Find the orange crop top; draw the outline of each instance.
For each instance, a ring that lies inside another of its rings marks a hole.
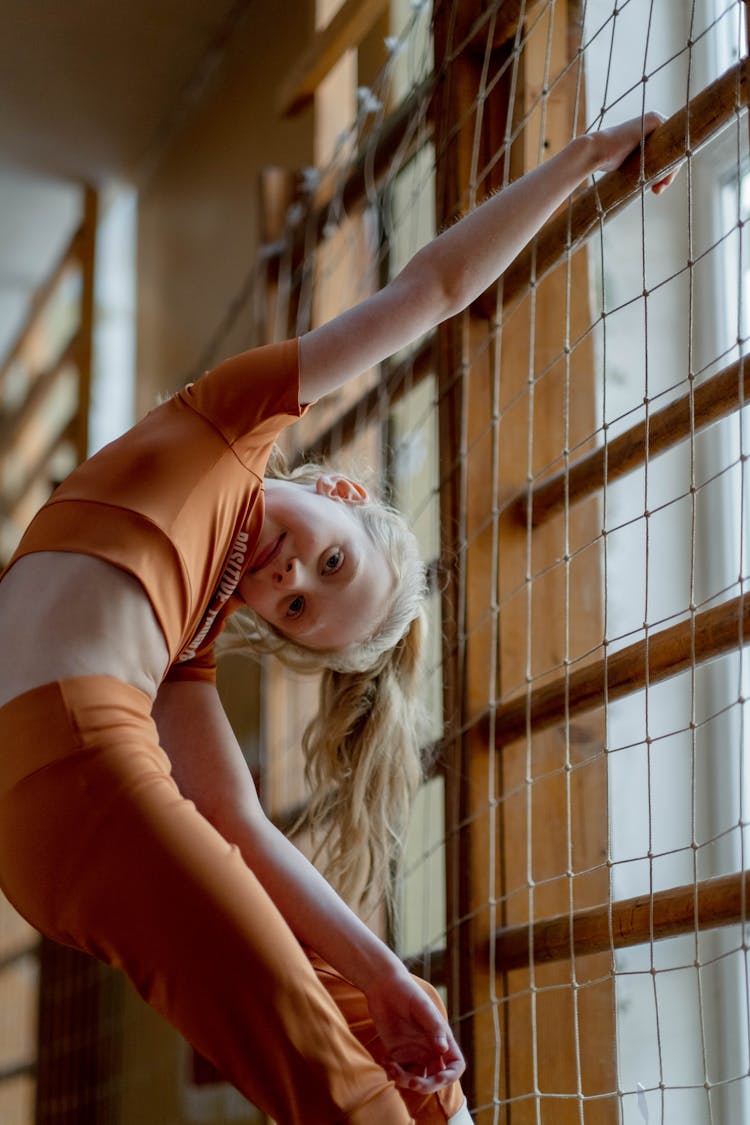
[[[299,404],[299,351],[297,339],[248,351],[226,361],[161,404],[125,434],[75,469],[32,520],[9,565],[21,556],[40,551],[72,551],[96,556],[129,572],[141,582],[165,636],[172,664],[167,679],[214,679],[215,673],[214,642],[229,613],[241,604],[234,591],[257,544],[263,520],[263,476],[270,451],[281,430],[304,413]]]

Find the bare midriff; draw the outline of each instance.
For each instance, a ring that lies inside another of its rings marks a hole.
[[[0,705],[33,688],[52,681],[87,675],[110,675],[143,691],[153,700],[169,663],[167,643],[142,584],[127,572],[101,559],[78,553],[49,551],[25,555],[16,561],[0,583]]]

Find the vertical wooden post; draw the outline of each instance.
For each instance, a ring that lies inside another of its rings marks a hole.
[[[98,210],[98,197],[96,192],[89,184],[84,187],[83,210],[79,256],[81,275],[80,317],[76,345],[76,360],[79,377],[78,409],[75,423],[77,456],[79,461],[85,460],[88,455],[88,436],[91,390],[91,374],[93,339],[95,262],[96,234]]]
[[[750,0],[744,0],[745,8],[746,41],[748,54],[750,57]],[[748,128],[750,132],[750,114],[748,117]]]
[[[294,171],[279,167],[267,167],[262,170],[259,185],[259,207],[261,230],[261,246],[267,246],[282,240],[285,235],[287,211],[295,200],[297,175]],[[284,255],[265,265],[265,276],[260,299],[261,305],[259,330],[264,343],[287,339],[290,331],[292,297],[290,292],[281,292],[281,273],[289,264]],[[287,287],[290,279],[286,278]]]
[[[493,457],[485,439],[475,445],[491,414],[492,380],[490,349],[481,350],[487,334],[486,323],[466,314],[439,328],[437,364],[439,407],[442,566],[447,577],[443,598],[445,722],[449,733],[445,760],[449,1007],[470,1067],[464,1081],[470,1105],[481,1104],[491,1092],[495,1061],[490,1008],[479,1011],[491,989],[486,958],[479,956],[491,933],[486,878],[489,851],[494,845],[488,834],[486,778],[488,747],[481,734],[463,735],[464,726],[477,699],[475,685],[487,686],[486,671],[491,662],[486,631],[479,640],[472,632],[491,604],[486,581],[470,582],[471,570],[486,571],[488,560],[485,537],[473,538],[486,517],[489,493],[487,471]],[[440,230],[468,207],[472,176],[476,172],[474,154],[478,111],[482,116],[478,169],[502,146],[508,107],[508,82],[500,82],[480,110],[476,100],[484,58],[466,47],[454,58],[455,44],[464,43],[470,26],[480,12],[480,3],[454,4],[447,1],[435,5],[434,27],[435,67],[442,83],[436,101],[436,223]],[[504,161],[495,164],[490,178],[476,185],[480,198],[502,185]]]
[[[549,731],[532,734],[502,749],[503,830],[502,844],[505,922],[519,923],[608,901],[608,792],[603,709]],[[509,1115],[513,1122],[535,1121],[538,1107],[561,1124],[581,1121],[578,1097],[596,1098],[586,1105],[586,1122],[609,1123],[618,1120],[614,981],[610,954],[505,974],[506,1099],[525,1095],[530,1100]],[[523,489],[527,479],[550,463],[567,464],[567,449],[583,445],[595,429],[593,368],[587,251],[582,249],[534,288],[503,329],[503,402],[525,401],[526,427],[511,408],[501,424],[502,486]],[[603,642],[599,502],[594,499],[561,514],[536,531],[501,527],[499,600],[501,607],[500,658],[502,694],[580,658]],[[561,149],[582,123],[582,76],[571,64],[580,41],[577,2],[557,3],[536,24],[526,40],[522,111],[527,115],[525,164],[530,167]]]
[[[491,925],[517,924],[608,899],[606,766],[602,756],[603,714],[503,746],[496,764],[490,757],[503,732],[494,728],[488,745],[475,719],[489,708],[491,729],[494,702],[601,642],[600,568],[596,542],[599,525],[595,500],[559,517],[534,534],[493,510],[493,488],[500,500],[525,488],[528,477],[550,464],[566,462],[566,449],[594,431],[593,355],[589,336],[587,260],[583,251],[562,266],[503,317],[497,334],[475,315],[466,314],[440,330],[438,348],[441,460],[442,559],[449,578],[444,599],[446,728],[451,736],[446,757],[449,930],[448,959],[451,1010],[470,1062],[468,1095],[480,1122],[501,1121],[515,1125],[550,1114],[558,1124],[580,1121],[580,1097],[597,1096],[586,1108],[587,1123],[617,1120],[614,1001],[609,956],[506,972],[486,959]],[[498,36],[490,58],[491,92],[480,108],[477,103],[485,54],[481,40],[451,57],[480,13],[478,4],[453,4],[447,0],[435,5],[435,63],[441,82],[435,127],[439,227],[468,205],[470,188],[480,199],[496,187],[552,155],[571,138],[581,95],[575,68],[568,69],[578,45],[577,7],[560,0],[535,18],[517,58],[512,35]],[[528,120],[521,136],[496,164],[507,132],[524,115]],[[491,181],[470,182],[484,166],[493,168]]]

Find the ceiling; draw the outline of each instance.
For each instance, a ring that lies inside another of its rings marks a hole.
[[[2,0],[2,35],[0,41],[0,359],[6,353],[25,318],[31,294],[51,269],[78,222],[81,180],[102,186],[114,180],[138,182],[163,141],[222,58],[223,48],[238,21],[249,15],[254,0],[70,0]]]

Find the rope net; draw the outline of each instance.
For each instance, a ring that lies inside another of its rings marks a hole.
[[[469,1063],[465,1086],[476,1121],[496,1125],[723,1125],[750,1119],[750,1006],[746,932],[749,804],[747,631],[748,445],[744,356],[749,333],[746,6],[732,0],[485,0],[392,0],[379,77],[365,82],[350,52],[316,92],[317,162],[293,181],[267,178],[266,246],[196,365],[196,374],[229,351],[252,321],[259,342],[305,331],[375,291],[437,231],[489,194],[557,152],[574,136],[656,108],[669,119],[626,169],[586,185],[472,309],[324,402],[290,433],[289,456],[319,456],[358,473],[364,466],[408,516],[430,566],[429,777],[414,808],[398,920],[370,919],[416,969],[442,988]],[[107,1039],[85,1054],[79,1019],[74,1031],[51,1032],[47,1073],[82,1066],[80,1081],[37,1093],[37,1122],[99,1121],[142,1117],[153,1075],[127,1075],[127,1054]],[[270,663],[263,668],[261,795],[270,814],[289,825],[305,799],[299,738],[315,705],[315,685]],[[196,1097],[170,1107],[170,1120],[258,1121],[246,1103],[227,1094]],[[27,1030],[8,995],[0,1007],[0,1042],[8,1059]],[[104,986],[90,1003],[109,1034],[123,1015]],[[647,184],[680,160],[680,172],[667,196],[651,198]],[[0,929],[0,963],[10,963],[19,936],[12,921]],[[127,1008],[132,1043],[151,1027]],[[49,951],[41,976],[62,981]],[[23,1073],[23,1106],[30,1105],[30,1077]],[[72,1086],[100,1083],[71,1101]]]
[[[745,4],[708,0],[662,5],[649,0],[424,5],[406,4],[379,83],[358,91],[354,127],[334,139],[329,166],[307,176],[302,200],[292,208],[264,314],[276,337],[304,329],[373,291],[435,232],[488,194],[558,151],[573,136],[656,108],[670,119],[630,169],[587,185],[473,309],[345,392],[294,431],[299,444],[355,468],[365,460],[413,522],[433,571],[429,696],[438,758],[415,812],[402,891],[403,915],[396,939],[403,955],[444,989],[470,1061],[468,1096],[478,1122],[725,1123],[750,1116],[750,1042],[745,925],[747,790],[745,614],[747,446],[743,357],[748,330],[746,17]],[[268,668],[266,718],[270,739],[264,778],[278,811],[301,802],[299,681]],[[647,182],[681,158],[681,171],[667,196],[651,198]]]

